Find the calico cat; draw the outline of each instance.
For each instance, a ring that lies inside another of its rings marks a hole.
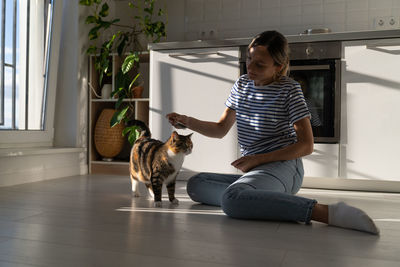
[[[175,197],[175,185],[176,177],[183,163],[185,155],[191,154],[193,146],[191,139],[191,134],[186,136],[180,135],[174,130],[169,139],[164,143],[158,140],[152,139],[150,131],[144,122],[137,120],[133,123],[142,129],[140,137],[135,142],[131,150],[130,159],[130,177],[132,185],[132,191],[136,197],[139,197],[139,181],[143,182],[146,186],[150,193],[154,198],[154,206],[161,207],[162,186],[165,182],[167,189],[170,202],[177,205],[180,202]]]

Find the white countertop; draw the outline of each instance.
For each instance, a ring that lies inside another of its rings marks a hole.
[[[364,31],[352,32],[322,33],[323,34],[310,34],[288,35],[286,37],[289,43],[319,42],[328,41],[341,41],[358,40],[377,39],[400,38],[400,28],[395,30]],[[160,50],[183,49],[203,48],[220,47],[231,47],[248,45],[253,38],[234,38],[232,39],[197,40],[195,41],[169,42],[152,43],[147,46],[151,50]]]

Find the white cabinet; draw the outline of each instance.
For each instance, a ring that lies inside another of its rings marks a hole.
[[[400,46],[400,39],[386,39],[381,40],[343,42],[344,64],[342,71],[342,94],[340,160],[340,168],[339,173],[341,177],[357,179],[400,181],[400,172],[398,167],[400,163]]]
[[[218,121],[225,108],[225,102],[235,81],[239,76],[239,47],[226,48],[150,51],[150,112],[149,123],[153,138],[163,141],[167,140],[174,128],[170,125],[165,117],[169,112],[175,112],[208,121]],[[194,146],[193,152],[185,158],[179,179],[184,179],[195,172],[215,172],[234,173],[238,171],[229,164],[238,158],[237,133],[235,124],[229,133],[222,139],[209,138],[194,132],[192,139]],[[182,134],[190,134],[191,130],[177,130]]]
[[[304,166],[305,176],[309,177],[328,178],[338,178],[339,174],[339,144],[314,144],[314,152],[310,155],[303,157],[303,162]]]

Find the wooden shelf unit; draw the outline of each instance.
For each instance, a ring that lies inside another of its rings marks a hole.
[[[94,66],[94,56],[89,56],[89,110],[88,127],[89,131],[88,144],[89,144],[88,155],[89,173],[104,174],[129,175],[129,161],[130,145],[126,137],[125,139],[124,146],[121,152],[111,161],[103,161],[102,157],[96,150],[94,142],[94,131],[97,120],[101,112],[105,108],[114,108],[117,101],[117,99],[108,98],[108,99],[99,98],[95,95],[101,95],[101,89],[99,83],[99,75]],[[149,53],[144,53],[140,55],[140,68],[141,78],[143,82],[144,89],[142,98],[124,99],[123,102],[129,102],[134,103],[135,109],[135,118],[144,121],[147,125],[149,121]],[[112,88],[114,91],[116,71],[119,69],[123,62],[123,58],[121,58],[116,54],[112,54],[112,74],[111,78]],[[96,94],[92,91],[95,90]]]

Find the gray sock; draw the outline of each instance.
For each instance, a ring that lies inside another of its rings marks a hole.
[[[362,210],[352,206],[350,206],[343,202],[341,202],[332,205],[328,205],[329,213],[329,225],[358,230],[368,232],[372,234],[379,234],[379,230],[374,223],[370,217]]]

